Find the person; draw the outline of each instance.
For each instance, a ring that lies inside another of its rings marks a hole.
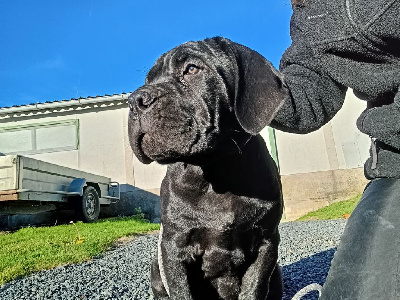
[[[293,12],[291,22],[291,33],[292,43],[281,59],[279,75],[288,91],[288,93],[270,126],[283,131],[297,133],[308,133],[321,127],[329,121],[342,106],[347,89],[352,88],[356,96],[367,102],[367,107],[356,122],[360,131],[370,136],[372,140],[370,152],[371,156],[365,163],[365,176],[371,180],[365,189],[361,199],[348,221],[330,268],[320,299],[326,300],[353,299],[400,299],[400,91],[400,0],[292,0]]]

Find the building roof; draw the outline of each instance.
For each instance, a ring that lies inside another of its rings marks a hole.
[[[89,96],[85,98],[82,97],[78,98],[72,98],[68,100],[60,100],[41,102],[24,105],[14,105],[10,107],[0,107],[0,115],[19,113],[43,110],[60,108],[67,107],[80,106],[94,103],[98,104],[106,102],[126,100],[130,93],[126,93],[122,92],[124,93],[109,95],[108,94],[101,96]]]

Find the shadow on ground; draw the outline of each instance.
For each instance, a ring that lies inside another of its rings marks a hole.
[[[317,283],[322,286],[325,282],[330,266],[331,261],[337,248],[331,248],[331,249],[321,252],[306,258],[301,259],[293,264],[287,265],[282,267],[284,282],[284,293],[283,300],[291,300],[294,295],[302,288],[312,283]],[[318,300],[318,292],[314,292],[311,292],[302,298],[302,300]]]

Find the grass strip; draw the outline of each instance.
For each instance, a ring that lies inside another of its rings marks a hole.
[[[297,221],[321,220],[348,218],[356,206],[360,199],[361,195],[355,197],[348,200],[343,201],[331,204],[327,206],[317,210],[309,213],[303,216],[296,220]]]
[[[19,277],[28,275],[33,272],[56,267],[62,265],[82,262],[90,259],[102,253],[115,243],[118,238],[159,229],[159,224],[153,224],[139,217],[123,217],[100,220],[95,223],[83,223],[81,222],[49,227],[32,227],[24,228],[12,233],[0,234],[0,285],[15,279]]]

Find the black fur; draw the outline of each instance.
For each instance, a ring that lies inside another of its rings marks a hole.
[[[181,45],[160,57],[147,75],[146,84],[129,96],[130,107],[129,130],[131,145],[136,156],[145,164],[153,161],[170,164],[161,187],[161,205],[162,231],[160,235],[161,267],[157,257],[152,266],[152,289],[157,297],[167,296],[168,289],[170,299],[250,299],[281,299],[282,289],[280,269],[277,263],[279,237],[278,226],[282,213],[282,200],[280,178],[276,167],[268,152],[265,143],[257,133],[272,120],[287,92],[272,66],[259,53],[220,37]]]

